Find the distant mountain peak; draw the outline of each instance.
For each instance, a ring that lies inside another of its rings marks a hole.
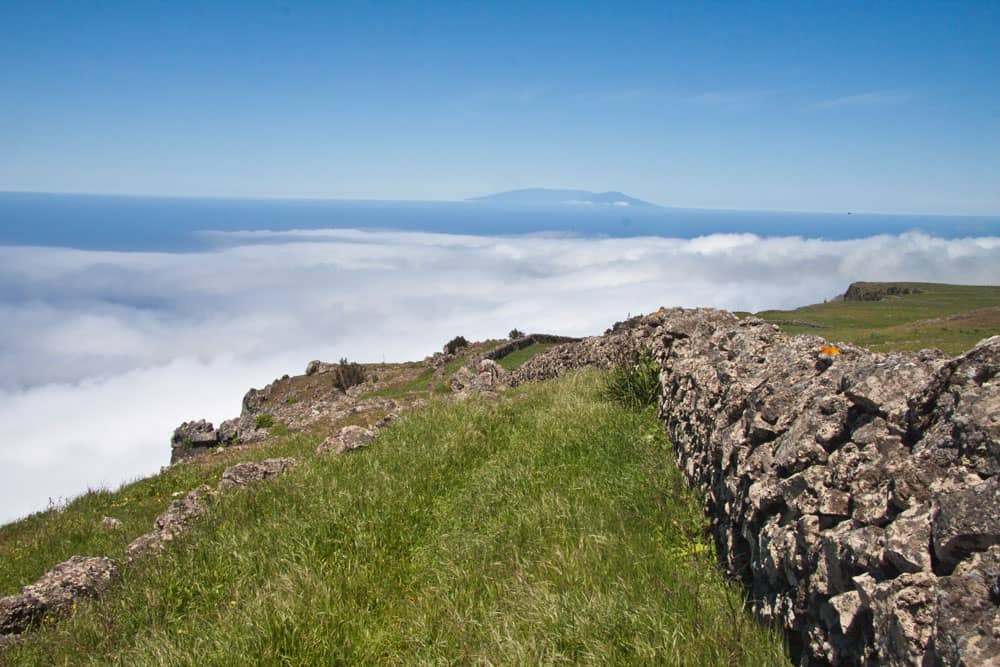
[[[655,204],[638,199],[617,191],[611,191],[598,193],[584,190],[568,189],[530,188],[508,191],[472,198],[473,201],[482,201],[531,204],[567,204],[590,205],[635,206],[655,206]]]

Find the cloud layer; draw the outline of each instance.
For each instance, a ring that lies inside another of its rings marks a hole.
[[[1000,238],[944,240],[916,233],[837,242],[793,237],[763,238],[752,235],[714,235],[687,240],[664,238],[592,239],[538,235],[507,237],[334,230],[208,234],[209,250],[180,254],[97,252],[52,248],[0,247],[0,316],[5,323],[0,348],[0,521],[7,521],[98,485],[111,485],[153,472],[168,460],[171,429],[185,419],[205,417],[215,421],[237,415],[244,391],[286,373],[300,373],[310,358],[397,361],[422,358],[459,333],[471,339],[503,336],[512,328],[575,335],[599,333],[613,321],[663,305],[710,306],[743,310],[794,307],[840,294],[853,280],[919,280],[983,284],[1000,282]]]

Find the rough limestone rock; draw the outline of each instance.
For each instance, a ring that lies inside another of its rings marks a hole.
[[[221,490],[229,488],[247,486],[277,477],[300,462],[297,458],[286,457],[282,458],[275,458],[254,462],[245,462],[226,468],[218,487]]]
[[[176,428],[171,439],[171,446],[172,450],[171,463],[175,463],[186,458],[199,455],[218,445],[219,441],[219,435],[211,423],[203,419],[196,421],[185,422]]]
[[[1000,337],[989,338],[955,359],[933,350],[885,355],[811,335],[787,336],[771,323],[708,309],[663,309],[606,335],[558,346],[534,357],[512,375],[511,384],[549,378],[582,366],[609,367],[639,352],[651,355],[661,367],[662,402],[660,414],[671,436],[678,465],[691,484],[703,491],[721,558],[731,573],[747,583],[757,615],[784,627],[801,664],[979,665],[1000,663],[1000,355]]]
[[[484,358],[479,361],[477,372],[473,372],[467,367],[460,368],[453,376],[450,381],[451,391],[464,396],[471,394],[493,394],[502,389],[511,385],[512,379],[511,373],[493,360],[489,358]]]
[[[87,597],[95,597],[107,588],[117,573],[117,569],[110,559],[103,557],[90,557],[74,556],[54,567],[33,584],[24,587],[20,594],[0,599],[0,635],[17,635],[48,616],[56,616],[69,611],[77,600]]]
[[[940,564],[940,569],[948,573],[964,558],[973,552],[987,550],[990,546],[1000,544],[1000,479],[993,477],[987,481],[943,495],[938,501],[938,508],[934,521],[934,552]]]
[[[203,486],[189,492],[181,498],[172,501],[168,508],[155,519],[153,531],[140,536],[131,542],[126,548],[126,557],[130,561],[140,558],[151,552],[160,551],[164,543],[172,541],[188,529],[188,527],[208,512],[208,503],[213,492],[209,487]]]
[[[367,446],[374,439],[376,434],[372,431],[366,428],[354,425],[343,427],[338,434],[328,437],[317,449],[317,454],[331,453],[342,453]]]

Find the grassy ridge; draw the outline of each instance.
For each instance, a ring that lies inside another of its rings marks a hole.
[[[351,455],[316,458],[273,482],[222,497],[210,517],[162,556],[126,569],[121,583],[99,604],[82,604],[71,618],[45,629],[7,658],[27,664],[320,664],[535,663],[764,665],[788,663],[780,636],[755,624],[741,608],[742,591],[722,581],[697,499],[683,484],[660,426],[652,413],[626,410],[601,398],[601,375],[589,372],[516,390],[506,402],[432,403],[383,433],[372,448]]]
[[[496,362],[509,371],[515,370],[537,354],[556,346],[558,344],[552,343],[534,343],[523,348],[514,351],[506,355]]]
[[[885,283],[917,288],[921,293],[885,297],[878,301],[837,301],[807,306],[793,310],[770,310],[757,313],[759,317],[770,320],[806,322],[817,326],[813,327],[782,323],[782,328],[790,333],[814,333],[833,341],[847,341],[864,346],[875,351],[912,350],[935,347],[951,354],[963,352],[983,338],[1000,333],[1000,287],[951,285],[928,283]]]

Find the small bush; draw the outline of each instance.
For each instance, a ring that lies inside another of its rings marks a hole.
[[[509,332],[508,336],[510,340],[513,340],[521,338],[525,336],[523,332],[516,328],[514,328]]]
[[[662,390],[659,377],[659,365],[647,354],[623,353],[610,372],[606,381],[605,392],[607,397],[633,409],[641,409],[657,405]]]
[[[265,413],[257,416],[255,421],[255,425],[257,429],[271,428],[274,424],[274,419],[272,415]]]
[[[605,335],[607,335],[621,331],[633,329],[640,323],[644,316],[640,314],[638,315],[629,317],[629,318],[623,321],[617,321],[609,328],[604,331]]]
[[[334,386],[340,390],[345,391],[351,387],[362,384],[365,380],[365,372],[362,365],[354,362],[350,362],[345,358],[342,357],[334,373]]]
[[[457,336],[444,345],[443,351],[449,354],[453,354],[469,345],[469,341],[463,336]]]

